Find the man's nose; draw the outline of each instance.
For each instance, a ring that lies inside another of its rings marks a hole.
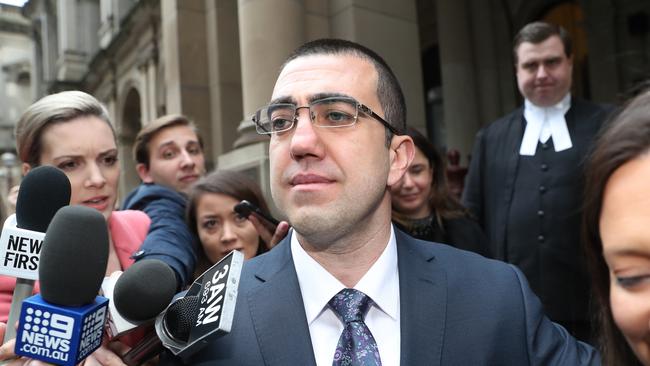
[[[184,167],[193,167],[195,164],[194,160],[193,160],[191,155],[188,151],[184,150],[182,150],[181,153],[181,166]]]
[[[548,76],[548,73],[546,68],[544,65],[540,65],[537,70],[536,74],[536,78],[544,78]]]
[[[323,148],[322,143],[318,134],[317,127],[312,123],[311,114],[308,108],[303,109],[298,109],[296,113],[296,118],[294,130],[291,139],[290,151],[295,160],[295,158],[300,158],[308,155],[315,156],[321,156],[323,152]]]

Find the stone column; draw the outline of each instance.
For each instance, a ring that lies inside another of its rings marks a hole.
[[[584,1],[579,1],[585,13],[585,27],[588,45],[588,57],[591,99],[598,102],[617,102],[617,94],[621,89],[621,80],[617,63],[620,59],[614,56],[620,53],[617,49],[617,31],[616,18],[611,15],[616,13],[612,2],[603,0]]]
[[[57,80],[77,80],[81,78],[85,71],[85,56],[80,49],[80,41],[77,37],[81,30],[71,26],[77,23],[78,11],[77,1],[73,0],[61,0],[57,2],[58,26],[58,38]]]
[[[233,148],[233,143],[238,137],[237,128],[242,118],[242,88],[238,23],[237,10],[237,0],[205,0],[206,6],[206,22],[210,96],[213,154],[216,162],[217,156]]]
[[[33,92],[30,100],[34,101],[46,94],[46,88],[51,80],[55,78],[56,72],[55,67],[57,59],[58,50],[56,46],[57,40],[57,24],[55,15],[56,11],[56,5],[49,2],[37,1],[28,1],[22,9],[23,15],[31,20],[34,31],[34,53],[32,59],[32,73],[31,83]]]
[[[474,62],[473,41],[470,31],[469,17],[470,12],[465,2],[453,0],[441,0],[437,2],[438,8],[438,27],[443,98],[444,115],[447,137],[447,147],[459,150],[462,156],[469,154],[472,148],[475,132],[480,127],[479,105],[477,98],[477,82]]]
[[[243,110],[244,115],[239,127],[240,137],[235,143],[236,147],[259,141],[263,141],[267,139],[255,133],[253,124],[248,119],[255,111],[269,101],[281,65],[289,53],[306,41],[305,20],[305,9],[304,0],[238,0],[242,84]]]
[[[165,61],[164,70],[164,83],[167,113],[179,113],[185,115],[194,121],[203,136],[211,136],[212,132],[210,109],[210,93],[208,75],[208,60],[206,46],[206,9],[204,0],[162,0],[161,7],[162,57]],[[213,162],[212,141],[204,138],[206,154],[206,164],[209,168]]]
[[[510,36],[506,31],[504,22],[496,20],[498,16],[505,16],[494,9],[494,5],[487,1],[483,1],[474,3],[469,10],[471,14],[472,30],[473,48],[475,57],[471,62],[475,71],[476,83],[477,113],[478,119],[475,124],[467,125],[466,134],[473,138],[477,128],[487,124],[513,109],[515,91],[513,81],[514,74]],[[461,165],[465,163],[463,158]],[[501,66],[505,64],[505,69]]]
[[[148,120],[152,120],[158,117],[157,114],[157,109],[158,91],[156,85],[157,76],[158,72],[158,62],[154,59],[150,59],[148,63],[146,70],[146,86],[147,94],[144,103],[146,103],[145,108],[147,111],[147,119],[143,119],[143,121]]]
[[[349,0],[347,1],[330,1],[329,11],[330,17],[330,31],[332,37],[351,40],[368,47],[382,56],[392,69],[399,80],[406,98],[407,110],[407,124],[421,129],[425,129],[424,90],[423,92],[421,56],[415,0],[376,0],[372,1],[362,0]]]

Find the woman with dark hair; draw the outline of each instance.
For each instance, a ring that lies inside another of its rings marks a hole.
[[[650,229],[650,109],[650,91],[633,99],[610,123],[598,140],[587,164],[583,232],[596,302],[599,340],[604,365],[650,365]]]
[[[462,249],[476,252],[485,256],[490,256],[485,236],[477,223],[471,220],[467,211],[449,192],[445,173],[446,169],[446,164],[441,155],[431,143],[418,131],[410,127],[405,131],[414,141],[416,148],[415,157],[407,172],[399,182],[391,188],[393,215],[393,220],[402,230],[419,239],[443,243]]]
[[[201,274],[213,264],[217,262],[232,250],[236,249],[243,252],[245,259],[249,259],[268,250],[286,235],[289,225],[285,222],[281,222],[274,234],[267,229],[252,215],[248,218],[242,217],[233,210],[234,206],[242,200],[246,200],[258,207],[264,214],[269,214],[269,210],[257,183],[243,173],[232,171],[221,170],[213,172],[197,181],[190,190],[186,216],[189,227],[199,239],[203,250],[199,254],[195,275]]]

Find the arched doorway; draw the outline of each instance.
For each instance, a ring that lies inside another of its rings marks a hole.
[[[120,197],[123,200],[127,194],[137,186],[140,182],[135,166],[135,161],[133,157],[132,150],[135,138],[141,127],[141,99],[138,91],[134,88],[130,88],[124,101],[121,117],[121,124],[118,132],[119,140],[119,151],[121,162],[121,168]]]

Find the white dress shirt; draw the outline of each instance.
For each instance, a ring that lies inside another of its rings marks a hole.
[[[291,250],[302,296],[317,366],[331,366],[338,341],[345,325],[328,305],[330,299],[346,287],[328,272],[303,249],[294,233],[291,239]],[[400,320],[399,281],[396,242],[393,228],[391,224],[391,234],[388,244],[382,254],[361,279],[354,288],[368,295],[374,302],[365,317],[365,322],[377,343],[383,366],[399,365],[400,353]]]
[[[527,99],[525,101],[524,112],[524,116],[527,122],[520,149],[520,155],[534,156],[535,154],[538,142],[545,143],[552,135],[555,151],[558,152],[572,148],[572,143],[566,122],[565,115],[569,109],[571,104],[571,97],[569,92],[560,102],[555,105],[548,107],[540,107],[535,105]]]

